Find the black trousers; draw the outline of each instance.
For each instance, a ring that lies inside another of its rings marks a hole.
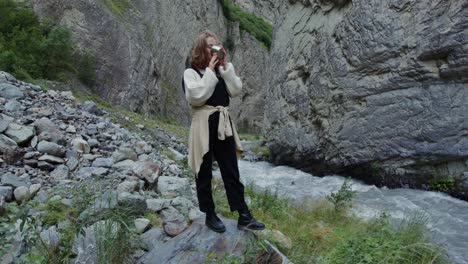
[[[231,212],[243,208],[247,208],[247,207],[244,197],[244,186],[239,179],[239,174],[234,137],[232,136],[225,138],[225,140],[218,140],[217,133],[219,118],[219,112],[216,112],[209,116],[209,150],[204,156],[196,181],[197,195],[199,203],[200,211],[205,212],[211,212],[215,210],[215,206],[213,201],[211,179],[212,181],[212,158],[214,157],[218,163],[226,192]]]

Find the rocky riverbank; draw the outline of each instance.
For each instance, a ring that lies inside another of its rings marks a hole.
[[[178,258],[202,260],[211,252],[215,252],[216,257],[227,255],[243,258],[248,247],[246,243],[252,238],[256,241],[256,236],[250,232],[236,230],[235,221],[225,221],[230,232],[221,236],[204,227],[204,214],[198,210],[194,180],[186,167],[186,149],[182,141],[161,128],[145,133],[146,128],[144,124],[134,128],[138,133],[130,131],[110,119],[108,113],[91,101],[78,102],[70,91],[43,90],[38,86],[17,80],[6,72],[0,72],[0,157],[0,204],[2,245],[0,249],[3,264],[19,259],[27,261],[41,258],[49,261],[53,257],[66,258],[75,263],[95,263],[104,257],[124,258],[133,262],[148,263],[168,252],[158,252],[157,248],[170,243],[172,249],[177,249]],[[196,230],[197,238],[203,240],[203,244],[195,243],[196,253],[189,249],[178,249],[195,237],[189,235]],[[221,247],[216,243],[230,240],[234,235],[243,238],[240,245]],[[105,245],[107,240],[113,241],[112,245]],[[184,239],[177,236],[185,231]]]

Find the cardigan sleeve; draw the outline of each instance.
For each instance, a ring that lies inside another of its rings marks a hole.
[[[202,78],[192,69],[186,69],[184,72],[184,79],[186,92],[185,93],[186,98],[189,103],[194,106],[200,106],[204,104],[211,96],[214,91],[216,85],[218,81],[216,75],[211,69],[207,67],[204,74]]]
[[[219,69],[221,77],[222,76],[226,83],[228,92],[231,97],[234,97],[242,93],[242,82],[240,78],[236,75],[235,70],[233,65],[230,61],[227,66],[227,68],[225,71],[222,66]]]

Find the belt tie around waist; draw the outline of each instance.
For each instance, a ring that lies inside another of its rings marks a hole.
[[[219,110],[220,114],[219,116],[218,131],[218,139],[223,140],[227,137],[229,137],[233,135],[233,133],[231,125],[229,118],[228,107],[218,106],[216,106],[218,112]]]

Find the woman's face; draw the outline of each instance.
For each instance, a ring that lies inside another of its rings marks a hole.
[[[207,51],[209,60],[211,60],[212,55],[211,54],[211,48],[213,45],[217,45],[218,43],[216,39],[212,37],[208,37],[206,40],[207,46]]]

